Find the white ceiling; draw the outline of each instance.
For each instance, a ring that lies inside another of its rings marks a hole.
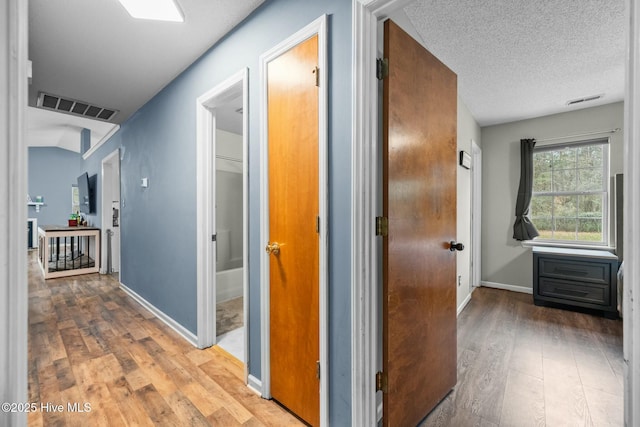
[[[418,0],[406,6],[399,16],[411,24],[426,46],[458,75],[460,96],[481,126],[506,122],[624,100],[624,0]],[[265,0],[178,0],[186,18],[183,24],[132,19],[117,0],[29,0],[30,58],[33,62],[33,79],[29,91],[30,106],[34,106],[39,90],[121,111],[113,118],[116,124],[125,120],[261,4]],[[77,126],[69,123],[73,116],[53,112],[60,121],[54,124],[48,117],[42,124],[30,123],[29,144],[46,144],[47,126],[51,126],[51,145],[58,145],[61,126]],[[567,100],[605,93],[601,100],[570,107],[565,106]],[[37,120],[37,114],[30,114],[30,120]],[[33,129],[39,129],[37,143]],[[86,126],[93,129],[93,119]]]
[[[484,126],[540,116],[624,100],[625,36],[624,0],[417,0],[404,8],[404,12],[419,34],[427,48],[458,75],[460,96],[480,125]],[[566,101],[604,93],[602,100],[566,107]]]
[[[177,0],[185,17],[185,23],[164,22],[132,19],[117,0],[29,0],[29,57],[33,64],[33,77],[29,92],[29,106],[35,106],[38,92],[42,91],[120,111],[113,119],[114,123],[122,123],[261,4],[265,0]],[[57,130],[74,116],[58,113],[60,121],[53,130]],[[31,128],[43,129],[44,124],[30,124]],[[50,145],[57,145],[53,138]],[[31,133],[27,134],[31,145]]]
[[[216,127],[225,131],[239,135],[243,135],[243,117],[242,104],[243,102],[242,93],[236,97],[229,100],[225,103],[216,107]]]
[[[119,126],[112,123],[90,119],[83,117],[65,114],[38,108],[28,107],[27,116],[27,125],[28,145],[34,147],[54,146],[71,151],[80,152],[81,131],[85,128],[91,129],[91,146],[96,144],[111,132],[114,128]]]

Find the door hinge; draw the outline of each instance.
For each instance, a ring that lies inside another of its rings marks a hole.
[[[316,218],[316,233],[320,234],[320,218],[318,215]]]
[[[217,238],[217,235],[216,234],[212,234],[211,238],[212,242],[216,242]]]
[[[320,363],[318,360],[316,363],[316,375],[317,379],[320,379],[321,370]]]
[[[315,86],[318,87],[320,86],[320,79],[319,74],[320,76],[320,71],[319,67],[316,66],[312,72],[315,74]]]
[[[382,80],[387,77],[388,77],[389,73],[389,63],[388,58],[378,58],[376,62],[376,73],[378,80]]]
[[[376,226],[376,235],[385,237],[388,236],[388,218],[379,216],[380,217],[376,217],[375,228]]]
[[[387,393],[387,375],[380,371],[379,370],[376,374],[376,391],[382,391],[383,393]]]

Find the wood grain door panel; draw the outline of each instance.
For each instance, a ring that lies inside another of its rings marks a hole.
[[[315,84],[315,70],[318,63],[318,37],[314,36],[292,48],[268,64],[268,105],[269,231],[270,241],[280,244],[280,254],[270,254],[270,348],[271,394],[275,399],[311,425],[319,425],[319,381],[316,372],[319,355],[319,235],[316,231],[316,219],[319,209],[318,142],[318,89]]]
[[[389,19],[385,24],[384,52],[389,64],[389,75],[384,79],[383,112],[383,211],[389,222],[387,237],[383,239],[383,369],[387,377],[387,391],[384,395],[384,426],[416,426],[456,384],[456,253],[449,250],[449,242],[456,239],[457,76]]]

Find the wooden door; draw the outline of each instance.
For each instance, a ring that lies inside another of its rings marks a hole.
[[[270,253],[270,361],[272,397],[311,425],[319,425],[319,379],[317,375],[317,365],[319,358],[319,235],[316,228],[319,205],[318,146],[318,89],[316,85],[316,68],[318,64],[318,37],[314,36],[289,50],[268,64],[267,91],[268,101],[269,234],[271,248],[280,247]]]
[[[383,215],[388,218],[388,236],[383,238],[383,370],[386,379],[386,389],[383,400],[384,426],[416,426],[456,384],[456,253],[449,250],[456,235],[457,76],[389,19],[385,24],[384,50],[389,72],[383,83]]]

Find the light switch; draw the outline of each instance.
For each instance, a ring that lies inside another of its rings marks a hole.
[[[143,188],[147,188],[149,186],[148,183],[148,178],[145,177],[141,179],[141,187]]]

